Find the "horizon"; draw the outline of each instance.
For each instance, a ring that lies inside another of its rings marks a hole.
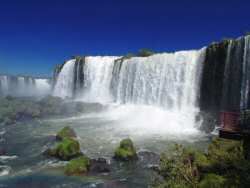
[[[118,56],[136,52],[140,49],[145,48],[150,49],[158,53],[197,49],[204,47],[215,41],[219,41],[224,38],[236,38],[245,34],[250,28],[246,21],[250,16],[248,9],[250,2],[233,0],[228,2],[224,0],[219,2],[214,1],[200,2],[195,0],[186,2],[180,0],[168,2],[160,0],[156,3],[150,0],[124,1],[120,1],[108,0],[100,2],[96,0],[92,1],[84,1],[76,0],[72,1],[62,0],[64,1],[54,0],[53,2],[24,0],[25,1],[12,0],[1,2],[0,13],[0,22],[2,27],[0,31],[0,65],[1,69],[0,74],[21,75],[40,76],[47,77],[52,75],[53,68],[58,64],[62,64],[66,60],[75,55],[112,55]]]

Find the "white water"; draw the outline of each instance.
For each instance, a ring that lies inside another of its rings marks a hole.
[[[183,134],[190,134],[197,133],[197,127],[200,123],[195,120],[199,110],[197,106],[197,99],[199,95],[199,88],[201,72],[205,54],[205,49],[197,51],[184,51],[173,53],[168,53],[158,54],[148,57],[137,57],[125,60],[122,64],[120,71],[113,73],[116,65],[115,60],[120,57],[86,57],[84,67],[84,85],[81,99],[86,102],[93,102],[115,104],[119,106],[102,114],[92,114],[94,116],[111,119],[115,118],[119,119],[119,131],[125,130],[123,132],[134,134]],[[74,61],[72,60],[65,64],[59,76],[54,93],[58,93],[60,97],[72,96],[72,85],[74,74]]]
[[[68,61],[67,61],[63,67],[59,75],[58,76],[54,90],[53,95],[56,96],[63,98],[65,98],[69,97],[69,98],[73,97],[73,93],[74,75],[74,66],[76,61],[73,59]]]
[[[85,61],[84,76],[84,92],[82,98],[82,100],[90,102],[95,102],[104,103],[111,102],[113,99],[110,92],[110,87],[112,76],[112,72],[114,64],[114,60],[118,58],[119,57],[102,57],[98,56],[96,57],[86,57]]]
[[[246,109],[248,106],[249,97],[250,75],[250,36],[246,36],[245,39],[245,44],[244,53],[243,62],[242,73],[243,77],[242,79],[241,96],[241,107],[242,109]]]
[[[196,101],[198,93],[200,72],[204,56],[204,50],[199,51],[187,51],[172,53],[157,54],[146,58],[134,58],[124,61],[121,70],[118,83],[118,89],[116,95],[116,101],[120,103],[125,103],[153,105],[161,106],[169,110],[180,110],[194,108],[196,105]]]
[[[0,76],[0,95],[7,96],[5,95],[19,96],[17,97],[33,96],[37,97],[44,96],[50,94],[51,90],[51,87],[48,79],[33,78],[29,77],[17,76],[10,76],[2,75],[4,76]]]
[[[0,89],[2,90],[2,94],[5,95],[7,95],[8,89],[9,91],[8,82],[8,77],[6,76],[0,76]]]
[[[49,79],[43,79],[37,78],[36,80],[35,78],[36,93],[40,96],[45,96],[49,94],[50,94],[51,90],[51,86],[48,80]]]
[[[6,176],[10,173],[11,169],[9,166],[1,165],[0,166],[0,178],[2,176]]]

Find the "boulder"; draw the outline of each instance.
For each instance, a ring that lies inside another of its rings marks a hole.
[[[4,148],[0,147],[0,157],[2,155],[6,155],[6,150]]]
[[[136,152],[136,150],[131,139],[127,138],[129,139],[125,139],[121,141],[119,146],[115,151],[115,153],[114,158],[118,160],[127,161],[134,160],[138,158]]]
[[[78,141],[74,139],[70,138],[64,138],[56,147],[52,149],[48,149],[46,152],[47,155],[52,156],[58,158],[62,160],[69,160],[71,159],[79,156],[82,155],[82,154],[80,150],[80,145]]]
[[[110,164],[108,164],[107,160],[104,158],[99,158],[97,159],[91,159],[90,166],[90,173],[107,173],[111,171],[111,167]]]
[[[89,170],[90,164],[90,159],[87,157],[83,155],[79,157],[71,160],[69,162],[66,166],[64,171],[66,175],[82,175],[86,174]]]
[[[56,138],[58,140],[63,140],[65,138],[75,138],[77,137],[75,131],[71,128],[67,126],[65,127],[57,133]]]

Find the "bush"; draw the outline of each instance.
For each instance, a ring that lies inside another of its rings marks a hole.
[[[225,186],[225,181],[226,181],[224,177],[214,174],[207,174],[199,184],[199,188],[224,188]]]
[[[82,175],[88,172],[90,165],[90,159],[88,157],[84,156],[80,156],[80,157],[70,160],[70,161],[66,166],[64,171],[66,175]]]
[[[137,55],[140,57],[146,57],[150,56],[154,54],[154,52],[148,49],[140,49]]]
[[[164,153],[161,155],[160,166],[159,174],[164,178],[164,182],[155,186],[157,187],[199,187],[203,188],[212,187],[218,188],[223,187],[250,187],[250,179],[249,175],[250,169],[250,165],[249,161],[245,160],[241,142],[222,139],[214,139],[211,143],[208,148],[208,153],[203,153],[189,148],[185,148],[180,145],[176,145],[174,149],[170,154]]]

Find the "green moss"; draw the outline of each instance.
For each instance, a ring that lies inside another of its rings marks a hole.
[[[137,157],[136,150],[131,139],[125,139],[120,142],[120,146],[115,150],[115,158],[121,160],[129,160],[136,159]]]
[[[53,149],[51,149],[48,153],[48,155],[56,157],[63,160],[69,160],[80,155],[81,155],[80,149],[80,145],[78,141],[74,139],[70,138],[65,138]]]
[[[56,138],[59,140],[63,140],[65,138],[76,138],[76,134],[74,130],[71,128],[67,126],[65,127],[57,133]]]
[[[64,171],[66,175],[82,175],[88,172],[90,165],[90,159],[88,157],[84,156],[80,156],[80,157],[73,159],[70,161],[69,162],[66,166]]]
[[[199,188],[223,188],[225,187],[225,183],[226,179],[224,177],[214,174],[210,173],[212,174],[207,174],[202,180],[199,184]]]

